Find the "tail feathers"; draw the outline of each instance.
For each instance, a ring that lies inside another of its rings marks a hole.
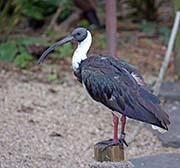
[[[150,125],[153,127],[151,128],[158,131],[162,134],[163,134],[167,132],[167,130],[161,128],[153,125]]]
[[[150,96],[146,97],[148,96],[143,96],[141,93],[139,97],[138,95],[138,98],[140,106],[142,106],[145,110],[146,112],[147,110],[146,116],[148,112],[149,113],[153,115],[152,119],[156,120],[156,122],[152,122],[151,124],[158,126],[164,129],[168,130],[168,126],[170,123],[169,117],[167,113],[161,108],[160,103],[159,105],[157,100],[156,102],[155,99],[149,99]],[[152,95],[155,98],[157,97],[153,95]]]
[[[163,129],[168,130],[168,126],[170,123],[169,117],[167,113],[166,114],[159,103],[161,103],[160,102],[158,98],[149,92],[144,88],[142,90],[142,88],[137,92],[135,91],[130,94],[128,93],[126,93],[124,98],[126,103],[125,109],[122,113],[130,118],[131,118],[154,125],[156,126],[154,127],[153,127],[161,132],[165,132],[161,130]],[[161,128],[156,128],[159,127]]]

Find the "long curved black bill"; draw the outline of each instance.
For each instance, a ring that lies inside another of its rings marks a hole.
[[[43,61],[48,55],[48,54],[59,46],[71,41],[74,40],[73,36],[68,36],[66,37],[61,40],[57,42],[51,46],[46,50],[45,50],[39,59],[37,63],[39,64],[43,62]]]

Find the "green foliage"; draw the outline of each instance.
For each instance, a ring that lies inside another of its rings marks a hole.
[[[100,43],[102,48],[105,49],[106,48],[107,40],[106,36],[104,35],[103,34],[100,38]]]
[[[45,34],[47,35],[45,36],[52,36],[56,34],[57,32],[53,30],[51,26],[50,26],[48,27],[47,27],[44,33]]]
[[[73,49],[71,43],[67,43],[62,46],[58,47],[56,51],[58,52],[51,54],[51,57],[54,58],[63,58],[69,56],[71,56],[73,52]]]
[[[56,9],[59,4],[60,4],[61,0],[27,0],[29,1],[25,0],[14,0],[15,2],[16,7],[19,9],[22,14],[31,18],[38,20],[43,20],[45,16],[54,12],[55,12]]]
[[[90,26],[88,25],[90,25],[88,21],[84,19],[83,19],[78,22],[78,26],[82,27],[86,27],[86,28]]]
[[[51,82],[57,82],[58,78],[58,77],[57,73],[51,73],[53,74],[49,74],[48,77],[48,81]]]
[[[11,41],[7,42],[3,44],[0,45],[0,61],[12,61],[15,56],[17,52],[17,47],[15,41]]]
[[[15,8],[13,5],[14,0],[13,2],[13,0],[9,0],[5,1],[6,0],[1,0],[0,3],[0,32],[1,32],[5,31],[7,35],[8,34],[12,31],[12,30],[15,25],[20,21],[21,17],[20,17],[18,8]]]
[[[9,41],[0,45],[0,61],[13,61],[15,64],[16,65],[22,68],[25,68],[28,64],[30,62],[33,60],[33,56],[26,51],[26,46],[36,43],[38,43],[43,44],[44,42],[41,38],[29,37],[22,37],[24,38],[20,38],[15,41]]]
[[[19,66],[21,68],[26,68],[29,63],[30,62],[34,59],[33,56],[25,52],[23,53],[22,53],[16,56],[15,60],[14,61],[15,65]]]
[[[165,27],[160,27],[159,32],[161,33],[162,37],[163,40],[166,45],[168,44],[170,33],[170,29],[169,28],[164,26]]]
[[[66,1],[64,0],[27,0],[14,0],[17,8],[21,10],[19,11],[24,15],[37,20],[43,20],[46,16],[51,14],[55,12],[58,6],[61,5],[62,7],[62,8],[66,9],[73,4],[71,0]],[[65,12],[67,12],[66,10]]]
[[[156,31],[156,27],[157,27],[156,23],[152,22],[143,21],[140,25],[141,32],[142,31],[146,33],[152,33]]]
[[[63,10],[62,10],[60,15],[59,16],[57,20],[59,24],[60,23],[64,21],[66,19],[71,15],[73,11],[71,7],[70,9],[70,6],[65,5],[64,7],[63,5]]]
[[[33,61],[34,57],[30,54],[27,52],[25,47],[29,45],[31,45],[35,43],[44,44],[44,42],[42,38],[32,37],[22,37],[24,38],[17,39],[17,43],[18,53],[19,53],[16,57],[14,61],[15,65],[20,66],[18,67],[23,68],[28,67],[26,66],[30,63],[29,62]]]
[[[28,37],[19,38],[17,41],[18,44],[21,45],[25,46],[30,45],[36,43],[43,44],[44,42],[44,41],[42,38],[38,37],[30,37],[26,36]]]
[[[66,19],[68,14],[72,13],[73,0],[25,0],[2,0],[2,3],[0,0],[0,32],[4,31],[8,34],[9,33],[13,30],[14,26],[24,18],[31,20],[41,21],[45,20],[47,16],[51,15],[56,12],[56,9],[60,6],[62,9],[61,15],[59,17],[60,20]],[[6,29],[4,29],[4,25],[7,24]]]
[[[72,12],[73,11],[65,9],[63,10],[62,10],[61,14],[58,18],[58,22],[61,22],[65,20]]]
[[[74,0],[67,0],[69,1],[65,0],[61,0],[61,4],[62,8],[61,14],[59,15],[58,20],[59,23],[65,20],[68,16],[72,14],[73,10],[73,4],[74,6],[73,1]]]
[[[15,62],[13,63],[21,68],[26,68],[28,64],[34,60],[34,57],[26,51],[26,46],[31,45],[35,43],[43,44],[45,43],[41,38],[29,37],[24,37],[19,39],[18,39],[15,41],[10,41],[0,45],[0,61],[10,61]],[[72,54],[73,50],[71,43],[67,43],[62,46],[57,48],[56,52],[51,54],[51,57],[54,58],[62,58],[73,55]]]

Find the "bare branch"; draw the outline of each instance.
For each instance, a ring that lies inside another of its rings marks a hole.
[[[50,27],[54,28],[55,27],[57,26],[56,22],[58,17],[62,10],[62,5],[58,5],[60,6],[58,7],[56,12],[53,17],[50,23]]]

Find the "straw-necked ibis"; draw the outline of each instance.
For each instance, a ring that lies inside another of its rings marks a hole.
[[[91,34],[87,29],[83,28],[77,28],[68,36],[67,36],[50,47],[44,52],[38,61],[40,63],[44,60],[49,53],[59,46],[65,43],[72,41],[78,41],[78,46],[73,55],[72,60],[72,66],[74,73],[77,78],[82,84],[90,96],[96,101],[101,103],[112,110],[113,119],[114,127],[114,134],[113,141],[107,146],[121,143],[125,143],[125,130],[126,116],[133,119],[148,123],[166,130],[168,130],[168,126],[170,123],[168,115],[161,108],[159,99],[151,93],[147,87],[143,78],[139,72],[135,68],[135,67],[129,64],[118,57],[98,55],[87,57],[87,53],[90,47],[92,42],[92,38]],[[121,134],[119,139],[118,137],[118,124],[120,113],[121,115]]]

